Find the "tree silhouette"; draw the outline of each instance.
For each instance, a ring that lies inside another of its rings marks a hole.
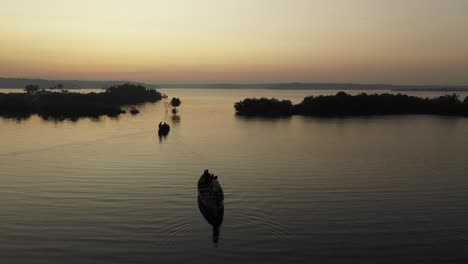
[[[34,95],[38,93],[40,89],[38,85],[34,85],[30,84],[31,85],[26,85],[24,89],[24,90],[27,94]]]
[[[181,100],[179,98],[173,97],[171,100],[171,104],[173,107],[177,107],[181,105]]]
[[[170,102],[170,105],[173,107],[172,112],[172,113],[176,114],[178,111],[177,106],[178,108],[181,104],[181,100],[179,98],[173,97]]]

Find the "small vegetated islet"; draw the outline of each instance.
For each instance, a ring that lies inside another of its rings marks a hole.
[[[328,117],[351,116],[386,115],[419,114],[463,116],[468,116],[468,97],[462,101],[456,94],[442,96],[434,98],[424,98],[399,94],[391,94],[387,93],[379,94],[370,94],[362,93],[354,96],[343,92],[339,92],[335,95],[321,96],[313,96],[305,97],[301,103],[293,105],[289,100],[280,100],[273,98],[248,98],[234,104],[237,115],[246,116],[254,116],[275,117],[296,115]]]
[[[127,84],[108,87],[105,91],[97,93],[93,92],[89,93],[81,93],[73,92],[63,89],[41,89],[36,85],[29,85],[25,87],[25,93],[0,93],[0,116],[20,119],[27,118],[34,114],[36,114],[45,119],[76,119],[82,117],[89,117],[96,118],[105,115],[113,117],[125,112],[122,107],[127,106],[133,106],[148,102],[155,102],[162,99],[164,95],[154,89],[147,88],[141,85]]]

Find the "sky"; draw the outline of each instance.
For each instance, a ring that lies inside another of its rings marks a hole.
[[[468,85],[468,1],[464,0],[170,0],[0,0],[0,77],[27,77],[57,79],[109,80],[127,80],[160,83],[214,83],[317,82],[343,82],[366,83]]]

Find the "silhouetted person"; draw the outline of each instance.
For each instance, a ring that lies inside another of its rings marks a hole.
[[[212,179],[212,174],[210,174],[208,170],[205,170],[202,176],[203,185],[204,184],[210,184]]]

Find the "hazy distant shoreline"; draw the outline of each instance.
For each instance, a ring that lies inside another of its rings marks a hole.
[[[67,89],[74,89],[105,88],[116,85],[128,83],[145,86],[151,88],[161,88],[168,89],[175,88],[198,89],[260,89],[283,90],[380,90],[403,91],[430,91],[453,92],[468,92],[468,85],[402,85],[380,84],[366,84],[344,83],[257,83],[245,84],[223,83],[209,83],[187,84],[181,83],[177,84],[173,83],[169,84],[165,83],[155,84],[140,82],[116,81],[98,81],[76,80],[53,80],[41,79],[19,78],[0,78],[0,88],[5,89],[14,89],[23,88],[29,84],[34,84],[38,85],[42,88],[49,88],[60,84]]]
[[[58,85],[62,85],[64,89],[97,89],[102,88],[104,89],[113,86],[126,84],[128,83],[138,85],[142,85],[148,88],[161,88],[157,85],[144,83],[140,82],[118,81],[113,80],[105,81],[76,80],[51,80],[45,79],[23,78],[0,78],[0,88],[5,89],[19,89],[23,88],[27,85],[32,84],[37,85],[41,88],[46,89],[51,87],[55,87]]]
[[[399,85],[377,84],[365,84],[343,83],[261,83],[257,84],[160,84],[159,87],[166,89],[177,88],[200,89],[202,88],[207,89],[256,89],[279,90],[379,90],[402,91],[443,91],[447,92],[464,91],[468,92],[468,85],[464,86],[454,86],[446,85],[448,86],[436,85]]]

